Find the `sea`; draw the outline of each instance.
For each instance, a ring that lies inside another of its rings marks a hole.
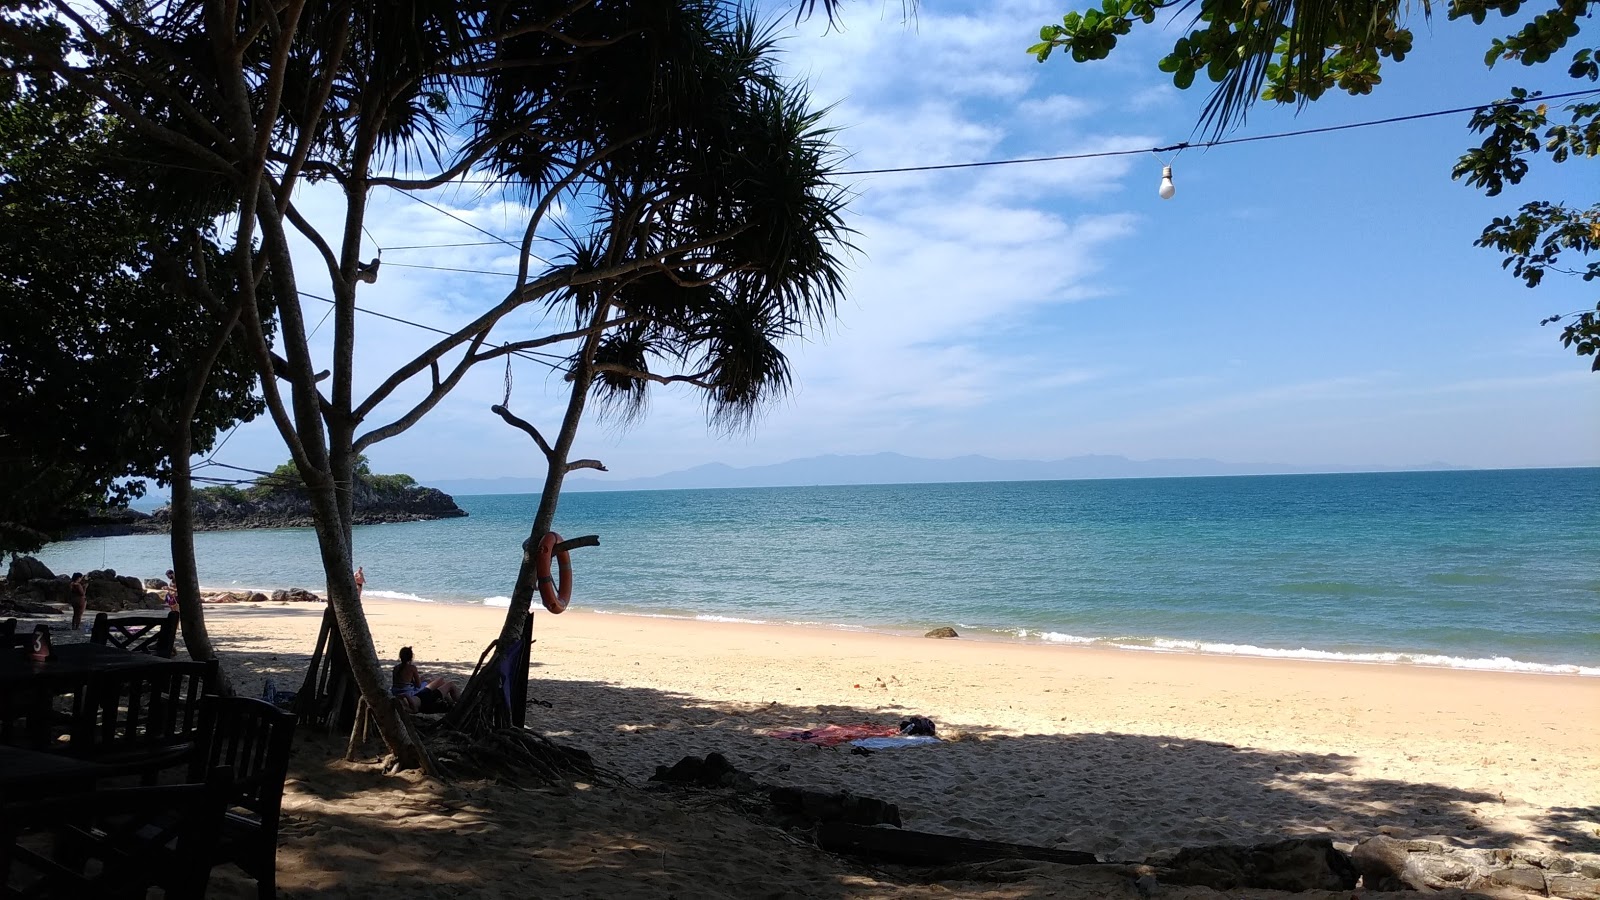
[[[599,612],[735,622],[789,623],[903,634],[950,625],[965,637],[1162,652],[1301,658],[1600,677],[1600,468],[759,488],[569,493],[561,499],[556,529],[566,537],[598,534],[600,546],[573,551],[574,607]],[[436,604],[506,605],[536,505],[537,494],[457,496],[468,518],[355,528],[355,556],[367,575],[367,596]],[[325,582],[310,529],[205,532],[196,536],[201,584],[212,589],[304,587],[321,592]],[[110,568],[140,577],[157,576],[170,565],[166,535],[140,535],[58,542],[38,555],[56,572]]]

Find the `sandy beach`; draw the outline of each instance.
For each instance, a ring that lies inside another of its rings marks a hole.
[[[760,781],[873,796],[899,805],[907,828],[1094,852],[1104,861],[1137,861],[1163,848],[1321,833],[1343,843],[1378,834],[1437,839],[1456,846],[1538,848],[1585,857],[1600,853],[1600,779],[1592,759],[1600,740],[1600,680],[1591,678],[1107,650],[573,612],[537,616],[531,696],[530,726],[584,749],[640,786],[658,765],[717,750]],[[431,854],[460,876],[447,887],[405,853],[390,860],[383,841],[472,838],[474,848],[504,828],[516,854],[557,855],[573,896],[614,894],[633,884],[641,897],[673,894],[745,896],[774,877],[767,895],[817,895],[819,878],[850,896],[886,896],[919,887],[878,883],[834,860],[837,871],[818,871],[820,853],[786,844],[738,816],[697,814],[670,799],[620,787],[554,791],[517,803],[452,784],[415,792],[362,766],[321,765],[312,739],[285,802],[291,821],[280,858],[285,891],[332,888],[363,867],[359,884],[375,890],[364,856],[398,887],[425,876],[437,895],[498,896],[489,871],[510,863]],[[208,624],[247,694],[267,677],[298,687],[322,611],[300,603],[209,607]],[[403,644],[413,645],[424,672],[465,676],[504,616],[500,609],[370,600],[366,604],[380,654],[391,659]],[[828,724],[894,724],[911,713],[934,718],[945,743],[862,755],[774,739],[770,731]],[[730,840],[789,857],[783,878],[726,847]],[[609,855],[678,862],[642,883]],[[359,852],[353,825],[365,817],[396,827]],[[585,827],[611,851],[571,844]],[[1065,867],[1056,867],[1050,892],[1071,892]],[[331,820],[346,832],[334,848],[323,831]],[[342,748],[326,738],[325,757]]]

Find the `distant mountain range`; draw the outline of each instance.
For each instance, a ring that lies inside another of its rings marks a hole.
[[[1434,470],[1467,469],[1438,461],[1407,466],[1302,466],[1262,463],[1228,463],[1210,459],[1171,459],[1137,460],[1112,455],[1089,455],[1049,461],[996,459],[974,455],[945,459],[930,459],[887,452],[867,455],[825,455],[760,466],[734,467],[716,462],[651,477],[612,480],[590,477],[569,477],[564,487],[570,491],[653,490],[871,484],[1057,480],[1108,478],[1168,477]],[[452,495],[528,493],[542,491],[542,478],[505,477],[430,480],[426,483]]]

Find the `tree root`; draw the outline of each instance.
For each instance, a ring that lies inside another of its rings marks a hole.
[[[542,785],[582,781],[591,783],[622,784],[627,782],[620,774],[597,765],[586,751],[557,743],[529,729],[503,726],[472,734],[448,728],[435,728],[426,741],[433,762],[441,775],[450,778],[492,778],[523,786],[529,781]]]

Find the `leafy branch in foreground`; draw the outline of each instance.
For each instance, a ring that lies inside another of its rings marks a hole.
[[[1430,17],[1432,4],[1358,0],[1103,0],[1100,7],[1066,13],[1061,24],[1046,24],[1028,52],[1043,62],[1059,49],[1077,63],[1106,58],[1136,26],[1189,18],[1189,25],[1158,64],[1180,90],[1190,88],[1201,71],[1216,85],[1201,115],[1201,125],[1218,134],[1244,121],[1247,110],[1257,101],[1304,105],[1335,89],[1354,95],[1370,94],[1380,83],[1384,61],[1403,62],[1415,39],[1405,20],[1415,7]],[[1482,108],[1472,117],[1471,131],[1487,135],[1482,144],[1460,157],[1452,176],[1493,196],[1522,180],[1536,155],[1556,165],[1600,156],[1600,104],[1581,97],[1561,108],[1567,121],[1558,123],[1539,93],[1513,87],[1512,103]],[[1529,288],[1538,286],[1547,272],[1593,281],[1600,273],[1596,263],[1557,265],[1563,256],[1590,256],[1600,239],[1600,205],[1569,206],[1559,202],[1535,201],[1489,223],[1475,245],[1505,253],[1504,265]],[[1591,17],[1600,0],[1560,0],[1528,16],[1521,0],[1449,0],[1448,19],[1484,24],[1492,13],[1504,18],[1522,16],[1521,27],[1491,41],[1483,60],[1489,68],[1505,60],[1532,66],[1554,61],[1581,32],[1580,20]],[[1549,316],[1542,323],[1566,322],[1561,341],[1582,356],[1594,356],[1592,368],[1600,372],[1600,302],[1595,309]],[[1600,49],[1579,46],[1569,60],[1568,77],[1593,84],[1600,79]]]

